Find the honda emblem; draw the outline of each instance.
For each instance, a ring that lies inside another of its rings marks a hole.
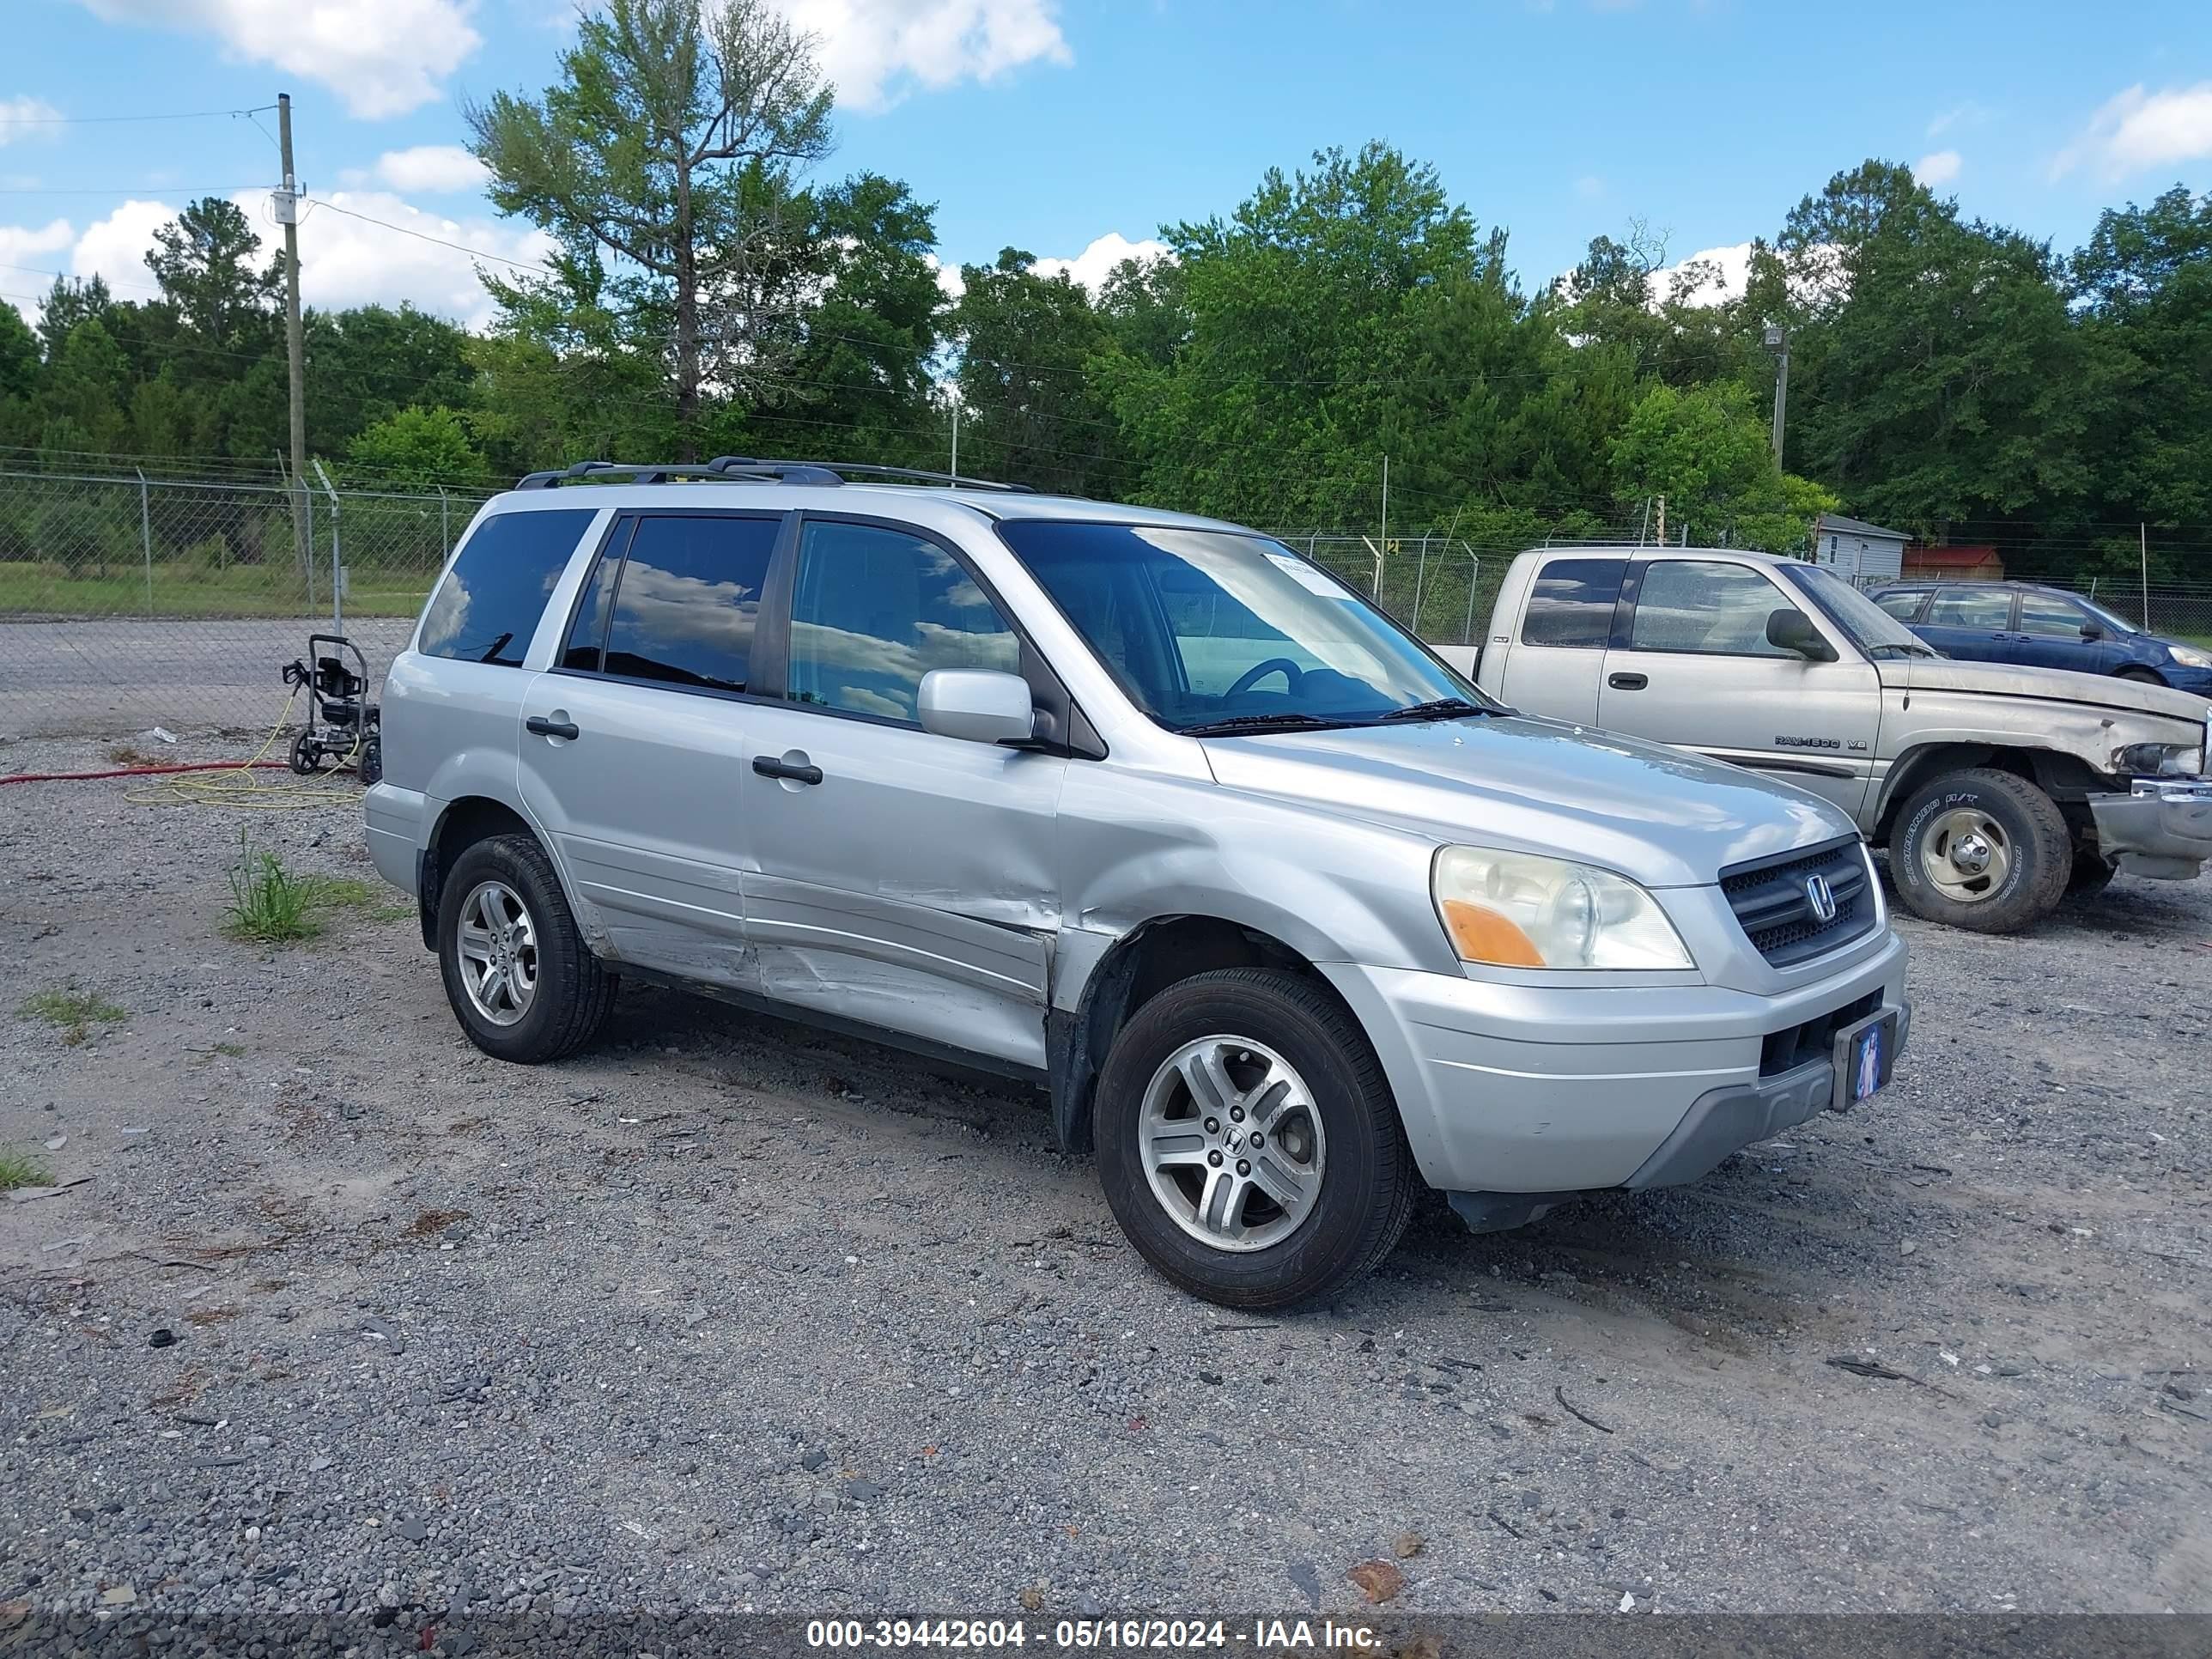
[[[1822,875],[1814,874],[1805,878],[1804,890],[1808,902],[1815,921],[1822,924],[1832,921],[1838,914],[1838,906],[1829,884]]]

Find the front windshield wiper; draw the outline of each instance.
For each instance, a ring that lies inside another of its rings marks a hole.
[[[1279,731],[1343,727],[1359,723],[1340,718],[1327,718],[1304,713],[1285,711],[1270,714],[1256,713],[1235,715],[1176,728],[1182,735],[1201,737]]]
[[[1472,715],[1489,715],[1495,711],[1455,696],[1446,696],[1418,703],[1390,711],[1376,717],[1374,723],[1448,720]]]

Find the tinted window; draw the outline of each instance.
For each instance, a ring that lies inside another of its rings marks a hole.
[[[2053,596],[2025,593],[2021,596],[2017,630],[2033,635],[2081,641],[2082,625],[2090,620],[2084,609],[2068,600]]]
[[[745,685],[760,599],[781,523],[779,520],[708,516],[668,516],[640,519],[618,578],[605,647],[605,672],[704,690],[742,692]]]
[[[1876,598],[1875,603],[1883,610],[1899,619],[1909,621],[1916,615],[1926,596],[1923,589],[1885,593]]]
[[[1638,594],[1631,643],[1634,649],[1752,656],[1796,657],[1767,640],[1766,629],[1771,614],[1794,603],[1759,570],[1733,564],[1692,560],[1658,560],[1647,565]]]
[[[583,510],[512,511],[487,518],[468,536],[451,570],[426,607],[418,648],[430,656],[520,667],[546,603],[595,513]]]
[[[933,668],[969,668],[1018,672],[1019,639],[958,562],[945,550],[921,537],[880,527],[817,521],[807,524],[802,534],[792,607],[787,695],[793,701],[904,722],[915,721],[921,680]]]
[[[595,672],[600,668],[609,610],[616,581],[622,568],[622,554],[630,530],[627,525],[618,530],[615,538],[597,561],[564,644],[557,665],[567,669]]]
[[[2008,590],[1954,586],[1937,591],[1924,623],[1929,625],[2002,630],[2008,626],[2012,598]]]
[[[1623,559],[1561,559],[1545,563],[1534,585],[1523,622],[1521,641],[1525,644],[1559,647],[1603,647],[1609,640],[1616,603],[1626,567]]]

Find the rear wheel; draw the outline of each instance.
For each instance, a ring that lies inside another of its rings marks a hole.
[[[1890,868],[1900,901],[1917,915],[1954,927],[1992,933],[2016,932],[2047,916],[2063,896],[2074,866],[2069,829],[2056,803],[2033,783],[2007,772],[1976,768],[1939,777],[1918,787],[1904,803],[1890,831]]]
[[[1411,1216],[1414,1170],[1387,1083],[1363,1032],[1334,1000],[1309,982],[1281,972],[1241,969],[1206,972],[1168,988],[1146,1004],[1117,1036],[1097,1083],[1097,1141],[1104,1194],[1129,1240],[1158,1271],[1185,1291],[1228,1307],[1278,1308],[1322,1296],[1374,1268],[1395,1244]]]
[[[618,981],[592,954],[578,930],[544,849],[529,836],[509,835],[481,840],[463,851],[440,882],[439,957],[448,1000],[469,1038],[483,1052],[515,1063],[533,1064],[563,1058],[597,1036],[611,1009]]]

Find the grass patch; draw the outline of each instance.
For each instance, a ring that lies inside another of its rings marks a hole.
[[[313,603],[289,557],[283,564],[234,565],[218,572],[157,562],[154,568],[150,595],[143,566],[112,563],[104,576],[94,568],[70,568],[33,562],[0,562],[0,615],[87,617],[132,616],[296,618],[329,611],[327,585],[319,578]],[[411,617],[420,614],[435,572],[436,555],[426,550],[423,568],[391,570],[356,568],[344,603],[349,616]]]
[[[126,1012],[97,994],[68,988],[41,991],[27,998],[18,1008],[19,1017],[40,1019],[61,1030],[64,1042],[73,1046],[85,1042],[94,1024],[119,1023],[127,1018]]]
[[[0,1192],[49,1185],[52,1176],[47,1167],[31,1156],[6,1148],[0,1148]]]
[[[224,1042],[212,1045],[212,1053],[233,1059],[244,1057],[247,1051],[243,1045]]]
[[[240,860],[228,874],[232,896],[224,915],[223,933],[234,939],[275,945],[315,939],[325,930],[321,913],[331,910],[367,911],[376,916],[384,908],[377,889],[361,878],[295,874],[287,870],[276,854],[252,847],[247,836],[241,831]]]

